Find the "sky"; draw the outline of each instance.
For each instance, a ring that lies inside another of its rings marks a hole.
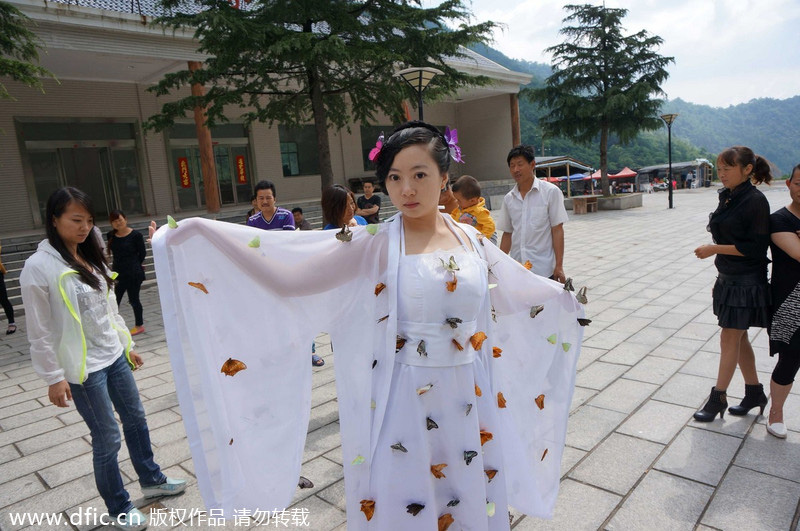
[[[756,98],[784,99],[800,94],[800,0],[606,0],[606,7],[629,9],[623,23],[627,35],[643,29],[664,39],[659,54],[674,57],[675,63],[668,66],[669,78],[662,86],[669,99],[679,98],[694,103],[723,107],[744,103]],[[513,58],[549,64],[552,58],[543,50],[563,41],[558,32],[567,13],[563,8],[564,4],[590,3],[600,5],[599,0],[465,0],[475,16],[472,23],[488,20],[504,24],[504,29],[495,31],[493,47]]]

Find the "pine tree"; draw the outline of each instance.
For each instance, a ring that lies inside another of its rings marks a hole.
[[[46,69],[38,65],[39,57],[38,53],[41,46],[38,38],[29,27],[31,23],[27,16],[10,4],[0,1],[0,77],[7,77],[33,88],[44,91],[40,77],[55,77]],[[0,82],[0,99],[14,99],[7,90],[4,84]]]
[[[165,129],[199,105],[207,108],[207,124],[227,121],[225,109],[242,108],[240,116],[246,121],[301,125],[313,120],[318,146],[322,188],[329,186],[333,180],[328,134],[329,127],[346,128],[352,123],[373,123],[376,113],[382,112],[400,122],[403,99],[417,100],[409,87],[393,74],[401,68],[431,66],[443,71],[425,92],[427,100],[454,93],[461,86],[488,84],[489,78],[462,73],[446,63],[447,57],[464,57],[467,44],[487,41],[496,24],[489,21],[469,26],[470,12],[461,0],[446,0],[433,8],[421,8],[418,0],[254,0],[239,7],[224,0],[199,0],[193,9],[161,18],[155,21],[173,29],[192,27],[201,53],[209,56],[202,68],[193,72],[188,69],[166,75],[152,90],[162,97],[193,83],[203,84],[207,90],[203,97],[190,96],[164,104],[160,113],[150,118],[146,125],[157,130]],[[163,0],[164,6],[179,12],[183,6],[182,0]],[[448,28],[450,23],[459,23],[458,27]]]
[[[621,142],[626,143],[635,138],[640,131],[657,129],[663,126],[657,116],[663,100],[653,97],[663,93],[661,85],[669,75],[665,67],[674,61],[672,57],[661,56],[655,51],[663,41],[659,36],[651,36],[643,30],[631,35],[623,35],[622,20],[627,13],[627,9],[615,9],[585,4],[564,6],[571,13],[563,20],[564,26],[560,31],[566,38],[565,42],[549,48],[545,51],[553,54],[553,73],[546,81],[545,87],[527,92],[532,99],[544,105],[549,111],[542,121],[542,126],[547,136],[564,136],[587,145],[600,137],[600,161],[603,195],[609,195],[608,169],[608,142],[610,133],[618,135]]]

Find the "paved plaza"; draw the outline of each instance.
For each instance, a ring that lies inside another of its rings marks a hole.
[[[716,274],[712,260],[697,260],[692,250],[711,239],[705,224],[716,203],[716,189],[678,190],[674,196],[676,208],[668,211],[665,191],[643,196],[643,208],[573,216],[566,226],[565,270],[577,286],[589,286],[587,312],[593,322],[586,329],[562,465],[563,478],[553,521],[544,521],[511,513],[515,530],[659,530],[663,529],[784,530],[796,528],[800,491],[800,385],[788,399],[785,414],[790,435],[782,441],[766,434],[763,416],[732,417],[702,425],[691,418],[709,394],[717,373],[719,330],[711,310],[711,288]],[[46,385],[32,372],[23,317],[17,334],[0,338],[0,530],[25,528],[10,517],[27,513],[74,515],[92,508],[101,514],[105,509],[94,486],[89,432],[73,406],[61,410],[48,403]],[[175,391],[161,318],[156,287],[143,291],[147,332],[136,340],[146,365],[135,374],[147,413],[156,458],[168,475],[190,479],[186,494],[150,505],[175,528],[219,529],[189,518],[193,510],[203,510]],[[313,369],[312,409],[302,471],[316,486],[296,492],[294,516],[307,516],[307,530],[346,530],[342,459],[334,373],[335,358],[325,335],[318,337],[317,351],[326,361],[325,367]],[[765,330],[751,330],[760,379],[767,386],[775,360],[769,357]],[[135,503],[144,502],[125,447],[120,454],[123,476]],[[774,210],[790,201],[784,185],[763,188]],[[738,403],[745,387],[738,371],[728,392],[729,402]],[[129,323],[133,321],[129,305],[124,301],[121,308]],[[28,529],[70,529],[43,524]],[[226,528],[247,529],[229,519]],[[152,525],[151,529],[168,529],[170,525]]]

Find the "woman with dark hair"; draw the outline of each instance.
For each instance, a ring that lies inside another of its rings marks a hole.
[[[131,335],[136,335],[144,332],[143,319],[143,310],[139,295],[140,289],[145,277],[143,265],[146,255],[144,236],[127,225],[127,218],[121,210],[113,210],[108,217],[113,229],[107,234],[107,250],[112,259],[112,270],[118,274],[114,290],[118,306],[127,290],[129,302],[133,310],[135,319],[135,327],[130,330]]]
[[[777,352],[779,358],[771,378],[770,387],[772,403],[770,407],[767,431],[772,435],[779,438],[786,438],[787,430],[783,416],[783,406],[791,389],[800,364],[800,165],[796,165],[786,183],[791,199],[790,204],[772,214],[770,219],[772,266],[771,288],[773,308],[772,320],[770,324],[770,355],[774,356]]]
[[[727,409],[732,415],[742,416],[758,406],[762,415],[768,400],[758,379],[754,354],[747,332],[749,327],[767,327],[769,320],[770,294],[767,278],[767,248],[769,244],[769,206],[767,198],[753,185],[770,182],[772,178],[769,163],[747,147],[735,146],[722,151],[717,158],[717,171],[724,188],[719,194],[718,208],[710,215],[708,229],[715,243],[698,247],[694,252],[697,257],[703,259],[716,255],[715,262],[718,276],[712,292],[713,310],[721,327],[720,342],[721,353],[717,381],[705,406],[693,415],[700,422],[712,422],[718,413],[722,419],[727,403],[726,392],[738,364],[745,381],[745,396],[739,405]]]
[[[438,210],[439,193],[447,181],[451,157],[459,160],[455,141],[427,123],[411,122],[401,126],[371,153],[379,181],[399,213],[383,223],[342,230],[262,234],[254,248],[254,232],[244,227],[196,218],[158,231],[152,239],[168,337],[181,340],[168,344],[200,486],[207,506],[228,512],[238,507],[283,507],[290,503],[299,474],[308,422],[311,381],[304,357],[293,354],[322,329],[343,353],[335,360],[349,530],[467,529],[509,530],[508,504],[525,513],[546,518],[552,514],[558,489],[563,448],[581,338],[582,310],[575,297],[558,283],[534,275],[491,244],[472,227],[460,224]],[[264,308],[271,312],[268,341],[251,331],[263,325]],[[203,278],[208,294],[187,285]],[[333,223],[347,221],[332,214]]]
[[[351,227],[359,225],[367,225],[366,219],[361,216],[355,215],[356,207],[356,203],[354,195],[349,189],[339,184],[335,184],[330,186],[323,191],[321,201],[324,219],[326,220],[326,224],[322,230],[339,229],[346,226]]]
[[[132,372],[143,365],[142,358],[133,351],[133,342],[110,291],[112,273],[108,268],[99,239],[91,236],[94,216],[90,198],[77,188],[67,187],[55,191],[47,201],[45,222],[47,238],[40,243],[37,250],[26,262],[19,279],[27,318],[27,330],[33,367],[39,376],[49,385],[48,394],[50,402],[58,407],[67,407],[71,399],[89,428],[92,439],[94,475],[97,487],[115,524],[125,529],[145,529],[148,518],[134,506],[123,484],[117,457],[120,446],[120,434],[113,410],[119,414],[132,464],[139,477],[142,492],[146,498],[178,494],[185,489],[185,481],[168,479],[154,461],[145,414]]]
[[[6,333],[6,335],[14,334],[17,330],[17,327],[15,323],[15,319],[13,307],[9,300],[4,280],[4,276],[7,272],[7,271],[0,258],[0,305],[2,305],[4,311],[8,322]]]

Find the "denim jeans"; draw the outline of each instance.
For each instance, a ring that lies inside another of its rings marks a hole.
[[[70,384],[73,401],[78,411],[90,429],[92,441],[95,482],[111,516],[130,511],[133,507],[128,493],[124,488],[117,457],[121,444],[120,432],[114,416],[113,409],[119,414],[131,460],[142,487],[152,486],[165,482],[166,478],[154,461],[145,414],[134,378],[126,358],[123,354],[112,365],[90,374],[83,385]]]

